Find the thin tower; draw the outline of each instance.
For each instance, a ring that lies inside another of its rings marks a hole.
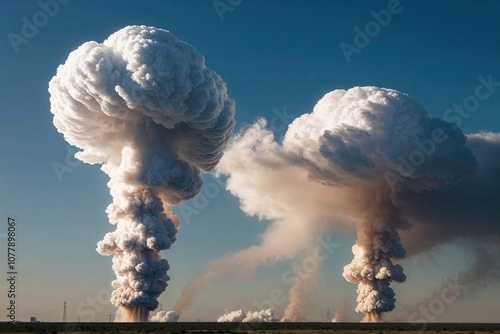
[[[326,321],[329,322],[332,320],[331,317],[331,313],[329,308],[328,307],[326,314]]]
[[[163,305],[160,301],[159,307],[159,311],[163,311]]]
[[[64,301],[63,309],[63,313],[62,322],[66,322],[67,321],[66,316],[66,301]]]

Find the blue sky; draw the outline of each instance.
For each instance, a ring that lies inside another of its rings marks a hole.
[[[72,150],[53,126],[49,102],[48,83],[70,52],[86,41],[101,41],[125,25],[144,24],[170,30],[179,38],[191,44],[205,56],[207,66],[220,74],[227,84],[229,94],[236,102],[236,131],[260,117],[268,119],[278,135],[283,134],[287,124],[296,116],[311,111],[315,103],[326,93],[334,89],[370,85],[396,89],[416,98],[433,117],[443,117],[446,110],[473,94],[480,76],[500,82],[499,1],[417,1],[401,0],[398,13],[392,15],[391,21],[348,61],[339,46],[342,42],[355,45],[355,27],[362,29],[374,19],[371,12],[387,9],[389,1],[278,1],[244,0],[220,16],[211,0],[195,1],[66,1],[26,42],[13,47],[8,33],[23,34],[23,18],[31,22],[42,9],[39,2],[7,0],[0,3],[0,62],[2,70],[0,81],[0,154],[0,212],[4,223],[10,214],[18,218],[18,320],[36,316],[46,321],[60,321],[64,299],[68,302],[68,319],[104,321],[115,308],[106,301],[114,275],[111,269],[111,259],[95,253],[96,243],[113,227],[107,223],[105,209],[111,200],[106,184],[109,179],[98,167],[86,165],[67,156]],[[185,284],[201,264],[257,243],[267,223],[241,213],[238,202],[207,174],[206,182],[218,190],[215,196],[202,192],[209,200],[205,203],[190,201],[183,204],[188,209],[196,208],[196,214],[184,216],[177,242],[164,254],[170,261],[170,285],[160,299],[166,309],[175,302]],[[228,277],[207,287],[198,300],[183,316],[183,320],[213,320],[227,309],[252,309],[253,301],[263,301],[276,288],[287,291],[288,286],[279,279],[288,266],[264,267],[254,277],[242,280]],[[350,249],[356,237],[334,230],[331,237],[341,246],[325,263],[309,320],[323,320],[327,307],[334,311],[343,300],[348,300],[348,319],[355,321],[360,317],[353,312],[356,286],[345,282],[341,275],[342,267],[351,261]],[[455,275],[467,260],[467,253],[450,245],[437,253],[433,263],[409,258],[404,265],[409,281],[396,288],[398,305],[407,304],[438,289],[442,279]],[[498,321],[499,287],[491,286],[471,297],[452,304],[438,317],[437,321]],[[500,132],[500,91],[494,91],[460,126],[466,134],[485,130]],[[54,162],[67,166],[68,170],[59,179],[53,168]],[[2,305],[6,299],[6,284],[2,281],[0,288]],[[6,256],[1,255],[1,271],[6,272]],[[2,255],[6,252],[5,239],[0,239]],[[285,304],[276,308],[281,315]],[[3,222],[0,233],[5,233],[6,228]]]

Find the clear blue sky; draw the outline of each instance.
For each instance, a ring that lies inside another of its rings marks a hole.
[[[419,101],[433,117],[442,117],[446,110],[474,93],[480,75],[500,82],[500,1],[417,1],[401,0],[398,11],[387,25],[347,61],[339,45],[343,42],[355,45],[355,27],[362,29],[374,18],[370,12],[388,8],[389,1],[347,1],[244,0],[220,17],[211,0],[185,1],[62,0],[56,13],[50,17],[36,14],[44,9],[34,0],[5,0],[0,3],[0,134],[0,193],[1,233],[5,233],[7,216],[14,215],[18,220],[18,267],[18,319],[26,321],[30,315],[48,321],[61,321],[63,301],[68,301],[68,319],[107,321],[107,315],[115,309],[106,300],[113,277],[110,258],[95,253],[96,243],[113,227],[107,223],[105,209],[111,200],[107,186],[107,176],[96,167],[66,159],[68,145],[53,126],[49,103],[48,82],[73,49],[90,40],[101,42],[112,33],[126,25],[139,24],[150,25],[169,30],[204,54],[208,67],[218,72],[227,83],[229,94],[236,102],[236,130],[262,116],[274,122],[274,130],[281,135],[291,118],[310,111],[317,100],[333,89],[369,85],[391,88],[407,93]],[[165,310],[174,303],[188,279],[194,275],[200,264],[257,243],[267,224],[241,214],[238,201],[221,188],[220,192],[205,204],[185,203],[187,208],[200,208],[197,213],[184,218],[176,244],[163,254],[170,260],[170,285],[161,297]],[[244,280],[226,278],[207,287],[196,304],[183,315],[183,320],[213,320],[227,309],[253,309],[253,301],[266,299],[275,287],[287,292],[288,286],[280,280],[284,265],[260,270],[255,277]],[[341,277],[342,267],[350,261],[354,237],[334,230],[331,237],[342,246],[326,261],[320,282],[321,292],[313,297],[313,306],[309,319],[322,321],[328,307],[334,311],[344,298],[348,300],[348,318],[354,321],[360,317],[354,314],[355,287]],[[455,275],[467,259],[467,253],[449,246],[436,256],[435,263],[424,263],[414,258],[404,262],[409,281],[396,288],[398,305],[407,304],[438,289],[441,279]],[[448,306],[436,321],[498,321],[499,288],[491,285],[474,296]],[[500,89],[491,94],[461,126],[466,134],[486,130],[500,132]],[[23,24],[39,19],[40,27],[20,44],[13,47],[11,32],[23,37]],[[5,238],[0,240],[0,276],[6,271]],[[54,161],[72,169],[59,179],[53,169]],[[0,286],[2,309],[6,300],[6,282],[2,279]],[[281,315],[285,304],[276,309]],[[96,298],[95,306],[87,298]]]

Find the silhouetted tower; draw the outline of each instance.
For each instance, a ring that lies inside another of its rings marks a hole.
[[[159,307],[159,311],[163,311],[163,305],[160,301]]]
[[[63,308],[63,313],[62,322],[66,322],[67,321],[66,316],[66,301],[64,301]]]
[[[111,321],[112,319],[112,314],[110,314],[112,313],[108,314],[109,319],[108,322],[113,322]]]
[[[326,316],[326,321],[329,322],[331,321],[331,314],[330,309],[327,309]]]

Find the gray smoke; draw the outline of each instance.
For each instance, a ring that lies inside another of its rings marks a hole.
[[[443,192],[405,193],[400,198],[401,210],[406,220],[412,224],[412,228],[402,233],[402,239],[410,254],[417,254],[428,249],[444,244],[467,238],[484,240],[484,236],[488,236],[488,243],[496,247],[500,247],[500,209],[498,205],[500,201],[500,146],[500,133],[483,132],[467,135],[467,145],[473,152],[478,162],[478,169],[475,173],[464,178],[462,182]]]
[[[496,284],[500,281],[500,252],[498,247],[492,246],[491,238],[481,238],[481,240],[474,240],[466,239],[459,241],[463,246],[473,254],[473,259],[472,264],[465,269],[461,271],[455,276],[444,280],[439,288],[433,293],[420,301],[410,305],[405,305],[391,317],[391,321],[400,322],[425,323],[438,321],[438,317],[444,312],[449,305],[474,295],[483,288]]]
[[[86,42],[72,52],[49,83],[50,100],[55,126],[68,143],[81,149],[75,156],[83,162],[102,165],[101,169],[111,178],[108,184],[113,201],[106,210],[110,223],[116,226],[116,231],[107,234],[98,244],[97,250],[100,254],[113,256],[113,269],[117,276],[113,283],[112,303],[121,309],[122,321],[147,321],[149,312],[158,306],[157,298],[165,289],[169,280],[167,260],[161,258],[160,251],[170,248],[176,237],[180,219],[171,213],[171,206],[195,196],[202,187],[201,171],[211,171],[218,164],[234,126],[234,101],[228,98],[225,84],[215,72],[206,68],[204,57],[190,45],[177,39],[170,31],[144,26],[128,26],[114,33],[102,43]]]

